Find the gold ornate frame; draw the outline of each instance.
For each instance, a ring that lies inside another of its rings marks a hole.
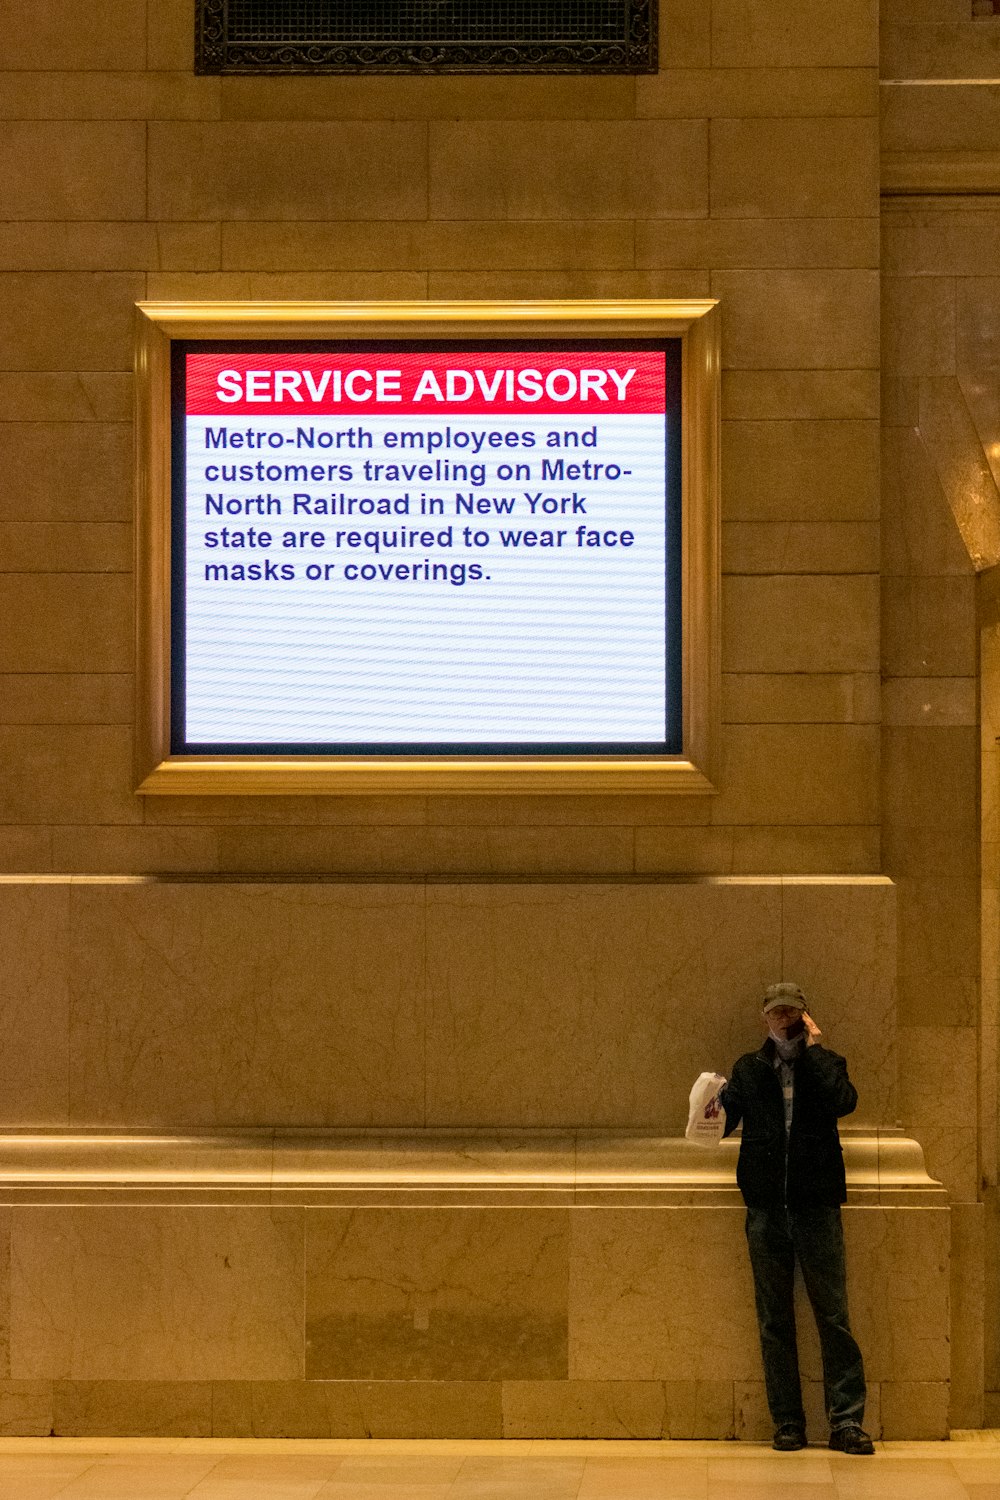
[[[136,356],[137,446],[136,452],[137,696],[135,763],[138,793],[151,795],[284,794],[617,794],[708,793],[714,791],[719,737],[719,601],[720,545],[719,464],[720,348],[718,304],[708,299],[615,301],[287,303],[139,303]],[[352,756],[171,755],[170,750],[170,645],[171,449],[170,346],[173,339],[349,338],[416,339],[455,337],[680,337],[682,344],[682,654],[683,754],[670,756]]]

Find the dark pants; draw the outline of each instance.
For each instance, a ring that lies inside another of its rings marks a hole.
[[[863,1421],[866,1393],[862,1355],[849,1327],[842,1225],[839,1207],[805,1208],[747,1208],[746,1231],[753,1276],[768,1403],[775,1427],[788,1423],[805,1426],[798,1363],[793,1293],[795,1262],[797,1258],[817,1325],[821,1349],[826,1403],[831,1429]]]

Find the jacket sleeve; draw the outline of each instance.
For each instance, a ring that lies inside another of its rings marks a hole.
[[[726,1113],[726,1122],[724,1137],[729,1136],[740,1124],[744,1111],[745,1103],[741,1083],[741,1070],[738,1063],[733,1070],[733,1076],[727,1085],[720,1091],[720,1101]]]
[[[846,1059],[818,1044],[806,1049],[800,1060],[809,1070],[816,1093],[823,1102],[838,1118],[850,1114],[856,1107],[858,1098],[857,1091],[848,1077]]]

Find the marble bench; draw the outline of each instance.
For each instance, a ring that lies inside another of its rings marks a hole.
[[[206,1134],[12,1131],[0,1137],[0,1256],[6,1368],[0,1381],[0,1430],[11,1433],[273,1436],[761,1438],[768,1432],[732,1142],[710,1151],[675,1138],[603,1132],[336,1132],[247,1130]],[[944,1436],[948,1413],[950,1212],[945,1191],[928,1177],[919,1144],[894,1131],[844,1133],[849,1190],[845,1221],[854,1324],[868,1360],[871,1428],[892,1437]],[[804,1316],[801,1340],[805,1395],[813,1433],[824,1431],[819,1355],[810,1317]]]
[[[598,1131],[330,1131],[257,1129],[180,1135],[137,1131],[18,1131],[0,1135],[0,1201],[7,1203],[119,1202],[123,1203],[202,1202],[208,1194],[230,1202],[290,1204],[315,1203],[525,1203],[538,1201],[577,1203],[738,1204],[735,1176],[738,1137],[710,1150],[678,1138]],[[895,1130],[854,1131],[842,1130],[850,1202],[919,1206],[944,1201],[944,1188],[928,1176],[920,1144]]]

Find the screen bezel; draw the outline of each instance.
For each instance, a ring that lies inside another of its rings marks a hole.
[[[717,305],[705,302],[363,304],[139,304],[137,353],[138,445],[137,484],[138,659],[140,682],[136,743],[137,791],[147,794],[406,792],[525,792],[712,791],[718,734],[719,362]],[[672,387],[664,427],[669,434],[666,506],[668,564],[671,568],[665,641],[672,720],[681,732],[661,745],[480,745],[197,745],[183,736],[183,472],[184,412],[178,370],[190,349],[249,352],[294,345],[341,350],[513,348],[665,348]]]
[[[252,755],[256,756],[405,755],[459,756],[556,755],[677,755],[683,750],[681,522],[682,451],[681,412],[681,341],[676,336],[658,339],[411,340],[292,340],[174,340],[171,352],[171,755]],[[227,354],[288,353],[290,360],[297,354],[392,354],[406,352],[440,354],[593,352],[597,356],[630,350],[664,353],[664,439],[666,459],[664,473],[665,590],[664,637],[664,736],[660,742],[588,741],[373,741],[199,742],[186,734],[186,618],[187,598],[186,557],[188,488],[186,478],[186,357],[193,353]]]

